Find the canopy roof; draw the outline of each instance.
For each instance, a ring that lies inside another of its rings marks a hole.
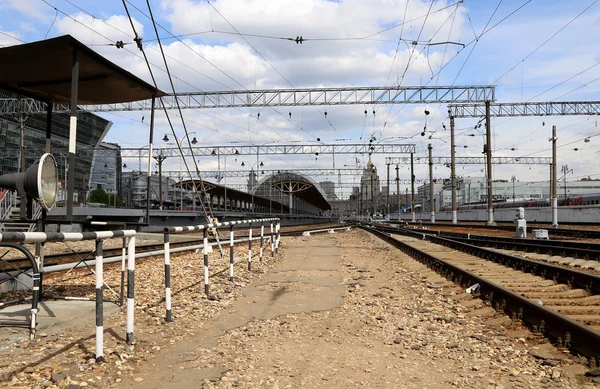
[[[69,35],[59,37],[0,49],[0,86],[25,96],[51,103],[71,103],[71,75],[74,55],[77,51],[79,62],[78,105],[121,103],[150,99],[154,93],[157,98],[166,94],[113,63]]]

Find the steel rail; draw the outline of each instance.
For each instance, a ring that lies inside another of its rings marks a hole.
[[[440,232],[439,236],[444,237],[479,246],[492,247],[502,249],[513,250],[551,255],[559,255],[563,257],[570,257],[578,259],[596,260],[600,260],[600,244],[585,242],[579,242],[559,241],[532,239],[509,238],[457,233]]]
[[[453,224],[449,222],[441,222],[437,221],[434,223],[424,221],[415,223],[403,221],[389,221],[390,224],[404,224],[406,223],[415,225],[422,225],[430,227],[440,226],[444,227],[463,228],[473,228],[491,230],[502,230],[515,231],[515,225],[501,225],[491,226],[482,224],[468,223]],[[584,238],[600,239],[600,230],[586,230],[580,229],[558,228],[547,228],[549,236],[577,237]]]
[[[480,287],[480,295],[489,302],[492,307],[507,314],[514,320],[521,320],[531,326],[535,332],[538,332],[551,339],[559,346],[564,346],[589,358],[597,358],[600,347],[600,333],[591,328],[555,311],[547,308],[525,297],[466,270],[409,245],[394,238],[388,233],[372,228],[362,228],[365,230],[384,240],[452,281],[458,283],[464,288],[477,283]],[[412,236],[418,236],[448,243],[453,241],[412,231],[394,231],[394,233],[405,233]],[[480,250],[490,251],[478,247],[454,242],[458,245],[470,246],[469,250],[476,252]]]

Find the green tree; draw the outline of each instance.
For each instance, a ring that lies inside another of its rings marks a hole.
[[[109,195],[102,189],[96,189],[92,190],[88,201],[94,203],[98,203],[107,204],[108,206],[109,200]]]
[[[99,203],[108,205],[112,207],[116,206],[119,207],[122,205],[122,201],[118,196],[114,195],[108,193],[102,189],[96,189],[92,190],[88,201],[92,203]]]

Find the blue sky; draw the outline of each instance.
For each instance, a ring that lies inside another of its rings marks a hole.
[[[551,0],[466,0],[460,4],[448,1],[408,0],[342,0],[335,2],[320,0],[219,0],[215,1],[177,0],[150,2],[156,21],[170,32],[160,31],[161,36],[191,34],[179,41],[166,38],[163,43],[178,91],[215,90],[318,86],[441,85],[497,84],[497,101],[599,100],[600,66],[592,67],[600,61],[600,4],[592,0],[557,1]],[[371,113],[373,107],[353,106],[327,107],[327,121],[323,116],[324,108],[296,108],[184,111],[188,126],[202,144],[315,142],[317,136],[324,142],[365,142],[372,135],[387,142],[415,143],[423,156],[430,141],[436,156],[449,156],[449,139],[441,124],[447,124],[446,106],[375,106],[375,117]],[[140,77],[149,80],[148,70],[132,44],[122,51],[106,44],[119,40],[130,43],[133,35],[121,1],[2,0],[0,10],[0,45],[20,44],[69,33]],[[559,164],[568,164],[574,171],[573,178],[596,174],[598,143],[596,117],[575,116],[571,117],[493,119],[493,149],[496,156],[550,156],[548,137],[552,123],[558,126]],[[115,123],[105,140],[127,147],[141,147],[147,137],[148,126],[141,122],[142,112],[101,115]],[[156,44],[154,30],[146,17],[130,5],[130,12],[143,39],[162,89],[170,91]],[[298,156],[293,159],[264,157],[265,165],[276,170],[297,167],[332,167],[331,157]],[[476,120],[457,120],[459,148],[457,156],[480,156],[482,137],[468,137]],[[494,169],[495,178],[508,179],[514,174],[521,180],[546,180],[548,166],[499,166]],[[477,36],[479,41],[458,52],[458,45],[417,46],[415,51],[397,39],[439,42],[450,40],[467,44]],[[235,30],[243,33],[277,37],[323,38],[300,45],[284,40],[235,35]],[[426,14],[432,11],[424,25],[424,17],[365,39],[332,40],[336,38],[360,38]],[[172,133],[163,116],[157,115],[157,140]],[[457,170],[458,175],[482,176],[481,166],[466,166]],[[217,168],[217,160],[200,160],[201,169]],[[337,166],[356,163],[353,156],[338,157]],[[440,166],[433,173],[440,178],[447,177],[450,169]],[[131,0],[131,4],[147,12],[145,1]],[[178,169],[179,162],[167,159],[166,169]],[[417,177],[426,177],[426,165],[417,166]],[[374,156],[374,163],[384,170],[383,156]],[[184,135],[179,119],[174,116],[178,136]],[[407,58],[416,59],[405,73]],[[485,26],[491,27],[507,17],[481,37]],[[428,132],[424,138],[419,135],[426,124]],[[285,119],[289,110],[295,122]],[[363,166],[367,156],[358,156]],[[426,119],[424,109],[433,112]],[[572,20],[591,4],[589,10]],[[537,52],[531,53],[550,38]],[[240,162],[229,161],[229,167]]]

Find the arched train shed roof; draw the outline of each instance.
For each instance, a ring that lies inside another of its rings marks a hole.
[[[268,176],[260,180],[254,193],[267,193],[269,185],[286,193],[292,191],[293,195],[322,210],[330,210],[331,207],[325,196],[324,192],[318,183],[310,178],[291,171],[282,171],[276,174]]]

